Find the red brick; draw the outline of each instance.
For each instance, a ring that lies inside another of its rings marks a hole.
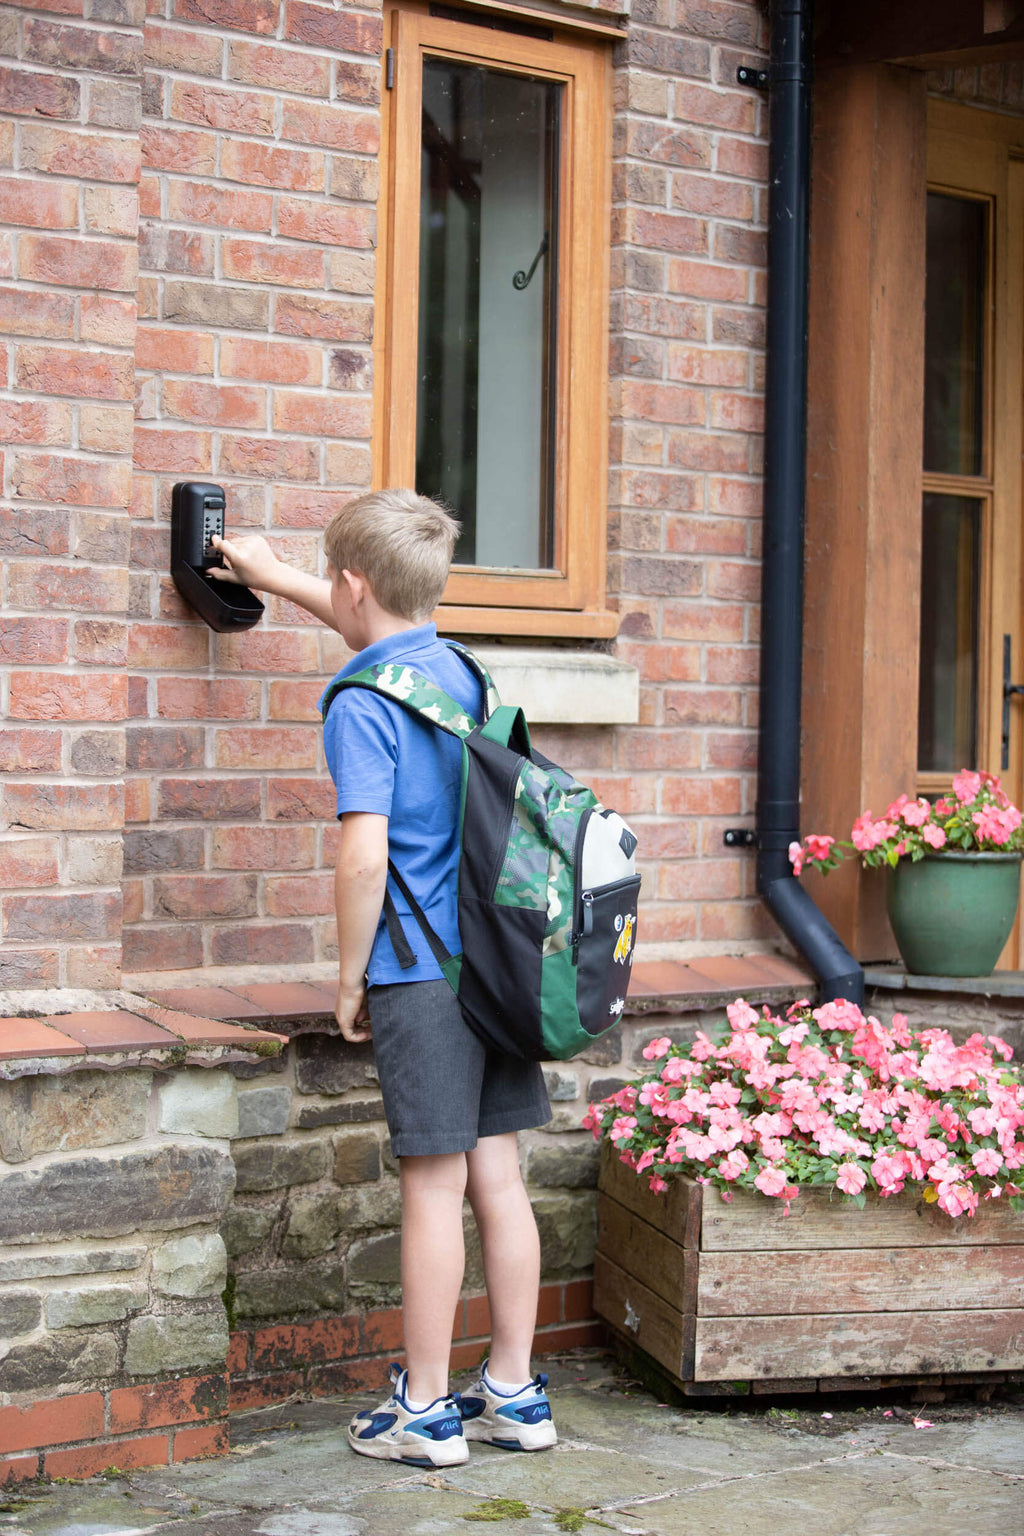
[[[767,182],[768,166],[768,147],[766,143],[720,135],[717,140],[716,169],[720,174],[744,177],[754,182],[763,183]]]
[[[80,104],[80,84],[74,80],[61,75],[20,69],[4,65],[0,69],[0,112],[71,120],[78,116]]]
[[[540,1327],[559,1322],[561,1318],[562,1299],[560,1283],[541,1285],[538,1297],[537,1326]]]
[[[8,593],[9,605],[14,607],[115,613],[124,612],[128,596],[127,572],[83,563],[66,566],[51,564],[36,566],[25,563],[10,566]]]
[[[173,0],[172,13],[177,19],[219,28],[239,30],[258,35],[272,35],[278,24],[279,0]]]
[[[232,40],[229,45],[227,74],[230,79],[263,87],[314,96],[327,97],[330,89],[330,58],[272,45]]]
[[[220,370],[222,376],[243,378],[292,385],[317,385],[322,382],[323,366],[323,351],[318,347],[294,343],[225,336],[221,341]]]
[[[219,130],[269,137],[273,130],[275,97],[269,93],[258,93],[211,87],[208,83],[201,84],[185,81],[172,81],[170,118],[200,125],[207,125]]]
[[[296,632],[277,632],[255,629],[239,635],[223,635],[218,642],[218,665],[221,672],[250,671],[260,674],[309,674],[318,672],[318,643],[316,634],[308,629]]]
[[[111,1390],[109,1432],[118,1434],[140,1429],[169,1426],[217,1416],[226,1411],[227,1381],[225,1375],[217,1374],[154,1383],[133,1387]]]
[[[27,1457],[0,1458],[0,1488],[8,1487],[19,1482],[31,1480],[37,1476],[38,1464],[38,1458],[34,1456]]]
[[[330,6],[308,3],[308,0],[285,0],[284,36],[291,41],[309,43],[317,47],[337,50],[341,52],[378,55],[382,43],[382,24],[379,17],[336,10]]]
[[[301,241],[314,242],[319,245],[334,245],[357,249],[370,249],[375,243],[376,221],[375,212],[368,208],[326,206],[320,203],[291,198],[282,198],[279,203],[278,216],[279,234]],[[322,279],[319,275],[311,286],[322,286]],[[296,282],[291,286],[302,286]]]
[[[212,960],[215,965],[296,964],[310,963],[315,959],[314,936],[307,924],[255,924],[248,922],[240,927],[221,926],[214,930],[212,944]]]
[[[121,923],[121,899],[119,891],[117,895],[42,895],[30,896],[23,893],[2,900],[4,933],[7,939],[36,941],[81,940],[99,940],[119,937]]]
[[[168,379],[164,383],[162,396],[164,413],[167,417],[210,426],[227,426],[258,429],[266,425],[267,401],[265,390],[240,386],[226,386],[200,382]]]
[[[52,294],[25,289],[0,286],[0,327],[6,335],[40,336],[55,339],[68,339],[74,334],[74,298],[63,294]]]
[[[85,181],[105,181],[128,184],[137,184],[140,172],[140,153],[138,141],[130,136],[92,133],[78,129],[63,129],[46,126],[26,125],[21,130],[21,168],[38,170],[51,174],[75,177]]]
[[[140,370],[153,369],[159,372],[201,374],[213,374],[213,338],[208,334],[175,328],[165,328],[142,324],[138,329],[135,347],[135,365]]]
[[[711,137],[698,130],[681,128],[677,125],[648,119],[630,118],[624,124],[625,153],[645,162],[657,162],[674,166],[710,169],[712,157]]]
[[[750,368],[748,354],[741,349],[721,350],[670,343],[668,350],[668,374],[670,378],[696,384],[743,386],[748,381]]]
[[[268,479],[280,478],[290,480],[310,481],[316,479],[319,471],[319,445],[314,442],[240,436],[225,434],[221,440],[221,470],[230,474],[257,476]]]
[[[112,1465],[124,1470],[146,1466],[167,1465],[169,1457],[168,1436],[162,1435],[127,1440],[107,1441],[73,1449],[47,1453],[44,1459],[44,1476],[51,1478],[90,1478]]]
[[[138,75],[142,64],[142,39],[138,33],[106,29],[99,31],[49,21],[41,18],[30,17],[25,20],[20,57],[35,63],[55,65],[65,70],[84,70],[117,75]]]
[[[129,726],[127,733],[127,767],[132,770],[154,770],[200,768],[204,765],[205,734],[201,727],[165,727],[158,725]]]
[[[593,1316],[593,1282],[589,1280],[578,1280],[565,1283],[563,1290],[563,1304],[562,1317],[564,1321],[590,1320]]]
[[[667,433],[669,462],[686,469],[705,471],[745,472],[749,467],[749,439],[739,434],[730,436],[708,432],[694,432],[674,430]]]
[[[192,223],[208,224],[235,231],[267,232],[271,228],[273,200],[269,193],[210,186],[177,179],[170,183],[168,190],[169,217]]]
[[[378,114],[363,112],[330,104],[290,100],[286,98],[283,103],[281,136],[285,139],[305,145],[318,145],[334,149],[372,155],[377,153],[380,143],[380,120]]]
[[[678,729],[661,731],[649,730],[639,731],[619,742],[617,752],[620,766],[628,768],[659,769],[697,768],[701,759],[701,739],[698,733]]]
[[[125,928],[123,936],[123,962],[126,973],[138,972],[193,969],[203,964],[203,950],[201,936],[198,930],[177,924],[163,926],[150,923],[138,928]]]
[[[184,920],[254,917],[258,915],[257,886],[255,876],[158,876],[153,883],[153,915],[155,919],[172,918]]]
[[[668,284],[670,292],[684,294],[691,297],[723,301],[742,301],[748,296],[748,274],[735,268],[723,267],[707,262],[671,260],[668,269]]]
[[[303,1373],[296,1371],[265,1375],[251,1380],[232,1380],[230,1390],[230,1408],[232,1412],[244,1412],[292,1397],[306,1388]]]
[[[168,25],[153,15],[149,6],[145,24],[146,63],[154,68],[164,67],[182,73],[216,76],[220,75],[223,46],[221,37],[191,28],[183,28]]]
[[[226,1419],[219,1423],[177,1430],[173,1437],[173,1462],[180,1462],[217,1455],[227,1455],[230,1449],[229,1425]]]
[[[36,617],[8,618],[0,617],[0,659],[18,665],[31,664],[64,663],[68,658],[68,624],[66,620],[55,620]]]
[[[700,254],[708,251],[708,227],[706,222],[681,213],[663,213],[638,209],[622,210],[621,226],[624,238],[636,245],[682,254]]]
[[[123,825],[122,797],[119,785],[101,784],[87,786],[71,785],[7,783],[4,792],[4,810],[9,823],[14,829],[87,831],[94,830],[117,830]]]
[[[25,1406],[0,1408],[0,1445],[5,1453],[40,1448],[73,1440],[94,1438],[104,1432],[104,1402],[102,1393],[92,1392],[62,1397]]]
[[[672,864],[661,864],[658,876],[658,897],[669,901],[690,899],[699,900],[730,899],[741,895],[742,879],[742,867],[738,858],[727,860],[695,859]]]
[[[711,426],[723,429],[759,433],[763,431],[764,419],[764,404],[763,397],[737,394],[713,392],[711,396]]]
[[[361,1349],[368,1353],[387,1353],[400,1350],[403,1346],[402,1315],[400,1309],[382,1309],[364,1314],[361,1321]]]
[[[742,781],[738,778],[708,777],[704,776],[684,777],[666,776],[662,782],[662,810],[672,814],[696,816],[738,814],[742,813]]]
[[[736,683],[757,684],[759,676],[759,652],[756,646],[722,648],[709,645],[707,655],[707,681],[714,683]]]
[[[78,222],[78,190],[71,182],[45,182],[24,178],[0,177],[0,222],[46,229],[76,229]]]
[[[597,797],[604,805],[609,806],[624,814],[643,814],[654,810],[656,797],[656,782],[653,777],[588,775],[588,782]]]
[[[704,688],[694,688],[682,690],[667,690],[664,697],[665,724],[721,724],[736,725],[742,722],[742,693],[732,690],[716,690]]]
[[[715,341],[761,347],[765,346],[765,318],[761,313],[748,309],[732,309],[716,307],[712,310],[711,333]]]
[[[5,969],[9,983],[25,987],[40,988],[57,987],[60,983],[60,958],[51,944],[41,948],[7,946],[5,953]]]
[[[16,719],[77,720],[114,721],[126,718],[127,690],[126,680],[123,675],[98,673],[94,674],[68,675],[45,672],[15,672],[11,678],[10,715]]]
[[[213,834],[213,867],[220,869],[256,869],[262,872],[314,868],[316,861],[316,829],[312,827],[275,826],[271,827],[218,827]]]
[[[243,1331],[236,1331],[231,1334],[225,1365],[229,1377],[244,1372],[247,1367],[250,1335]]]
[[[736,480],[712,478],[710,482],[710,510],[720,514],[742,517],[760,517],[763,497],[763,488],[760,480]]]
[[[543,1359],[546,1354],[576,1348],[599,1347],[607,1343],[607,1332],[603,1323],[596,1320],[589,1322],[566,1323],[559,1326],[539,1331],[534,1336],[533,1353]]]
[[[137,254],[133,244],[105,240],[84,241],[68,237],[26,234],[19,240],[19,271],[23,279],[60,285],[108,290],[134,291],[137,277]]]
[[[196,821],[258,818],[260,814],[260,779],[233,777],[216,779],[188,778],[181,779],[165,778],[158,781],[159,799],[159,819]]]
[[[716,177],[680,172],[672,176],[672,207],[693,213],[751,221],[755,216],[754,189],[741,183],[723,181]]]
[[[58,880],[58,842],[54,839],[31,838],[9,839],[0,845],[0,886],[8,890],[29,886],[54,886]],[[5,1410],[0,1410],[0,1445],[3,1444],[2,1415]]]
[[[27,443],[39,446],[70,446],[72,422],[70,405],[51,401],[23,400],[2,400],[0,404],[0,439],[8,443]]]
[[[717,602],[704,602],[697,599],[674,603],[666,603],[663,616],[664,633],[667,638],[692,640],[741,641],[744,635],[745,614],[742,605]]]
[[[151,818],[150,811],[150,781],[146,779],[128,779],[125,783],[125,813],[124,818],[126,823],[148,822]]]
[[[285,1367],[345,1359],[357,1353],[359,1348],[359,1317],[354,1315],[329,1318],[308,1323],[256,1329],[253,1336],[252,1369],[264,1372]]]
[[[52,501],[83,506],[108,507],[123,507],[127,504],[131,483],[130,466],[126,463],[90,460],[64,455],[33,455],[22,451],[15,458],[12,476],[16,495],[29,500]]]
[[[334,875],[327,874],[320,876],[307,874],[302,876],[284,877],[270,876],[265,879],[264,898],[266,914],[271,917],[317,916],[329,916],[333,914],[334,889]]]
[[[212,235],[192,230],[172,229],[155,220],[143,226],[139,238],[139,257],[141,270],[150,273],[160,272],[213,277],[215,265],[215,242]]]
[[[80,298],[81,326],[81,340],[112,346],[133,346],[136,329],[137,307],[133,300],[115,298],[108,295],[96,294],[85,294]]]
[[[706,569],[706,585],[709,596],[731,599],[745,599],[755,602],[760,595],[761,575],[760,565],[750,562],[713,560],[709,562]]]
[[[40,393],[72,396],[79,398],[130,400],[134,393],[133,363],[131,357],[120,354],[97,354],[92,348],[86,349],[22,345],[17,348],[15,359],[15,377],[18,387]]]
[[[171,677],[159,679],[157,685],[158,714],[161,718],[175,720],[204,720],[223,719],[238,721],[258,718],[260,710],[260,682],[237,679]]]
[[[215,133],[143,124],[140,134],[142,162],[146,167],[182,175],[190,173],[201,175],[216,175],[217,137]]]
[[[748,553],[748,531],[743,522],[690,517],[670,517],[666,520],[665,537],[666,548],[673,552],[728,555],[743,555]]]
[[[369,437],[372,421],[372,401],[367,396],[318,395],[297,391],[275,391],[273,413],[274,426],[277,430],[289,432],[307,431],[322,437]]]
[[[333,821],[336,814],[336,799],[334,787],[326,773],[322,778],[312,780],[300,778],[270,779],[267,791],[267,816],[270,821],[303,821],[314,819]],[[282,764],[270,766],[289,766]]]
[[[290,729],[277,726],[272,728],[246,729],[238,727],[216,731],[214,750],[215,765],[222,768],[266,768],[281,769],[314,767],[317,760],[318,732],[310,728],[295,727]]]
[[[489,1337],[491,1330],[491,1316],[487,1295],[466,1298],[465,1305],[464,1333],[467,1338]]]
[[[253,185],[268,186],[290,191],[323,192],[325,183],[325,158],[322,153],[237,141],[226,141],[222,147],[221,174],[228,180]]]
[[[711,732],[707,738],[706,761],[709,768],[754,769],[757,764],[757,737],[753,731]]]
[[[325,299],[314,296],[283,294],[276,301],[274,329],[280,334],[331,340],[367,341],[372,337],[373,307],[368,303]]]

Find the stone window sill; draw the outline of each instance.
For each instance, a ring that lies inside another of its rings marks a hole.
[[[1024,971],[997,971],[985,977],[922,976],[909,973],[900,965],[865,965],[865,983],[868,988],[886,991],[921,991],[949,993],[970,996],[1024,998]]]
[[[472,648],[491,675],[503,701],[519,704],[530,724],[635,724],[639,717],[639,675],[636,667],[601,652],[566,649],[475,644]]]

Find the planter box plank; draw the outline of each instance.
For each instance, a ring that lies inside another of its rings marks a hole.
[[[601,1174],[601,1188],[622,1206],[638,1215],[652,1227],[668,1234],[684,1249],[697,1250],[700,1232],[702,1187],[686,1180],[675,1180],[663,1195],[655,1195],[650,1192],[646,1180],[624,1165],[612,1149],[603,1151]]]
[[[1024,1306],[1024,1246],[1004,1245],[996,1247],[942,1247],[814,1250],[761,1253],[723,1251],[700,1254],[697,1316],[704,1317],[811,1315],[874,1312],[890,1313],[995,1310]],[[669,1292],[653,1281],[659,1293],[671,1299]],[[606,1241],[605,1252],[617,1251]]]
[[[1024,1213],[1014,1213],[1000,1202],[988,1202],[980,1207],[975,1217],[954,1220],[910,1190],[886,1199],[870,1200],[862,1210],[839,1199],[830,1200],[825,1190],[805,1190],[791,1203],[788,1216],[782,1202],[740,1192],[730,1204],[723,1201],[716,1190],[704,1190],[701,1251],[807,1250],[836,1248],[956,1246],[961,1247],[1024,1243]],[[636,1207],[639,1214],[650,1220],[644,1207]],[[660,1198],[645,1191],[650,1201]]]
[[[694,1313],[697,1293],[697,1256],[695,1250],[688,1252],[670,1238],[611,1198],[600,1201],[598,1243],[598,1249],[607,1255],[642,1252],[644,1256],[644,1275],[647,1286],[659,1296],[684,1313]],[[732,1305],[726,1315],[733,1315],[738,1309]]]
[[[594,1278],[594,1303],[596,1311],[647,1353],[664,1364],[671,1373],[682,1380],[693,1376],[693,1321],[600,1252],[595,1255]]]
[[[858,1313],[816,1318],[811,1327],[803,1316],[714,1319],[696,1319],[695,1379],[708,1381],[781,1377],[838,1377],[1018,1370],[1024,1367],[1024,1309],[927,1313]]]

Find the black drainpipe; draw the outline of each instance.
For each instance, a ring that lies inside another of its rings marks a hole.
[[[799,814],[806,440],[811,13],[813,0],[771,0],[770,118],[767,347],[760,704],[757,822],[757,889],[780,926],[818,976],[823,1000],[843,998],[864,1005],[864,973],[792,872],[787,847],[799,837]]]

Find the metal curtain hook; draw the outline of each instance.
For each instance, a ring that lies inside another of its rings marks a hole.
[[[514,287],[520,291],[524,290],[529,284],[540,260],[547,252],[549,248],[549,234],[546,230],[536,255],[528,270],[521,269],[515,272],[512,279]]]

